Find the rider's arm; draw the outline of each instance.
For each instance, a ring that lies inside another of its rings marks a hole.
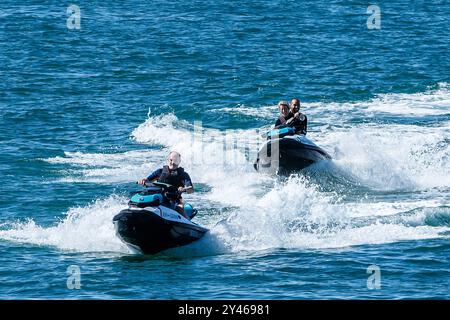
[[[189,194],[194,192],[194,190],[192,182],[190,177],[185,171],[184,173],[183,179],[184,187],[183,186],[184,192],[185,192]]]
[[[286,122],[286,126],[287,124],[289,126],[295,119],[295,117],[293,117],[289,118]]]
[[[151,182],[157,179],[161,176],[162,172],[162,169],[157,169],[146,178],[147,181]]]
[[[302,127],[302,131],[301,133],[305,135],[307,134],[307,119],[306,115],[302,115],[304,116],[304,120],[302,121],[303,125]]]

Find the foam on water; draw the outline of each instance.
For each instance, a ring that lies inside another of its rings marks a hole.
[[[212,230],[233,250],[261,250],[271,248],[332,248],[375,243],[387,243],[402,240],[412,240],[445,236],[445,232],[450,230],[447,225],[437,226],[430,226],[425,224],[426,215],[419,211],[414,217],[410,216],[401,217],[401,214],[413,208],[427,204],[433,206],[440,206],[440,203],[413,202],[408,204],[386,203],[364,203],[348,205],[333,194],[324,194],[319,192],[312,187],[306,187],[303,178],[291,177],[287,183],[276,186],[269,192],[261,198],[255,198],[245,206],[242,206]],[[395,216],[391,219],[379,219],[387,215]],[[450,209],[445,214],[450,216]],[[415,223],[411,224],[412,219]]]
[[[100,251],[106,251],[127,253],[128,249],[115,235],[114,227],[112,221],[113,216],[126,206],[126,199],[115,196],[111,196],[105,199],[98,199],[92,204],[82,207],[77,207],[69,209],[65,215],[65,218],[51,226],[46,227],[38,225],[35,221],[31,219],[25,222],[19,222],[4,224],[0,226],[0,239],[5,240],[41,246],[49,246],[64,250],[81,252]]]
[[[211,110],[215,113],[223,113],[239,115],[245,115],[251,117],[256,117],[264,119],[271,119],[275,117],[278,112],[278,108],[276,104],[272,105],[255,107],[243,105],[238,105],[235,107],[225,107]]]
[[[228,130],[224,132],[213,129],[199,128],[177,119],[174,115],[166,116],[150,117],[133,132],[133,138],[142,143],[153,143],[157,141],[166,147],[162,152],[162,163],[170,150],[176,150],[182,154],[182,166],[188,169],[189,174],[198,182],[207,184],[214,189],[219,189],[224,198],[224,193],[238,190],[248,190],[248,185],[254,185],[267,178],[257,174],[253,169],[251,159],[258,149],[258,143],[260,143],[260,136],[257,130]],[[175,123],[180,124],[182,128],[176,127]]]
[[[427,116],[448,115],[450,102],[450,83],[438,83],[437,87],[430,87],[427,91],[412,94],[400,93],[379,94],[372,99],[366,101],[348,102],[302,102],[301,107],[306,114],[329,123],[340,123],[344,120],[341,116],[343,112],[348,114],[355,113],[363,113],[367,116],[372,116],[385,113],[406,117],[411,116]],[[226,107],[212,110],[216,112],[234,114],[240,114],[273,120],[277,117],[278,111],[275,101],[274,105],[253,107],[240,105],[236,107]]]
[[[413,203],[407,206],[393,208],[395,203],[377,203],[375,208],[361,204],[358,208],[353,205],[351,209],[332,195],[324,195],[313,188],[305,186],[303,178],[294,176],[286,183],[277,185],[261,198],[255,196],[237,204],[237,208],[231,210],[227,218],[216,224],[204,224],[212,230],[204,239],[183,249],[177,248],[164,253],[175,256],[193,256],[241,251],[263,250],[273,248],[338,248],[362,244],[385,243],[403,240],[413,240],[439,237],[450,229],[448,225],[430,226],[424,223],[428,215],[423,210],[413,215],[402,217],[397,215],[418,205]],[[64,219],[52,226],[45,227],[37,225],[33,220],[2,225],[0,232],[0,239],[43,246],[51,246],[64,250],[84,252],[97,251],[110,251],[120,253],[129,253],[128,249],[115,236],[112,221],[112,217],[126,206],[127,199],[115,196],[101,199],[89,205],[69,209]],[[377,218],[367,223],[357,223],[351,219],[368,215]],[[378,220],[390,210],[391,215],[397,214],[396,218],[391,220]],[[450,209],[443,213],[449,215]],[[208,221],[207,217],[203,217],[203,221]],[[436,202],[428,205],[438,205]]]
[[[158,165],[158,160],[161,156],[160,150],[135,150],[122,153],[93,153],[71,152],[65,152],[65,157],[54,157],[43,160],[53,164],[64,164],[71,169],[65,169],[61,172],[66,175],[57,181],[68,183],[78,182],[101,183],[123,183],[137,180],[147,175],[150,170]]]
[[[182,249],[178,248],[168,251],[173,255],[198,255],[275,248],[339,248],[357,245],[442,237],[448,237],[449,225],[445,223],[449,215],[447,191],[450,185],[450,122],[441,122],[435,126],[365,123],[345,125],[357,113],[371,115],[375,112],[388,112],[400,115],[436,115],[448,113],[449,97],[449,85],[443,84],[423,93],[381,95],[367,102],[347,103],[310,104],[312,117],[327,120],[332,109],[334,113],[342,112],[336,126],[323,128],[307,135],[333,156],[333,163],[340,172],[350,177],[365,189],[357,200],[346,200],[344,189],[320,191],[319,185],[328,183],[326,179],[316,181],[305,174],[292,176],[284,181],[254,171],[252,161],[262,140],[257,129],[237,129],[224,131],[199,127],[199,123],[191,123],[179,119],[173,114],[150,116],[131,133],[131,139],[143,145],[142,150],[111,154],[74,152],[44,160],[55,165],[66,165],[61,182],[122,183],[142,178],[162,164],[170,150],[178,150],[182,155],[182,163],[195,182],[208,185],[207,191],[186,196],[195,206],[212,209],[211,216],[200,213],[197,219],[211,230],[204,239]],[[126,199],[112,196],[81,208],[70,208],[66,218],[54,226],[42,227],[33,221],[1,226],[0,239],[53,246],[66,250],[129,252],[115,236],[111,218],[126,205]],[[434,198],[403,196],[381,198],[371,195],[366,193],[386,193],[430,192]],[[439,222],[428,223],[436,210],[445,218],[432,219]],[[254,109],[263,117],[270,107]],[[247,114],[251,108],[240,106]]]
[[[344,170],[359,178],[364,183],[376,189],[389,190],[418,190],[436,187],[448,187],[450,183],[450,146],[448,142],[450,138],[450,127],[426,128],[417,126],[391,125],[361,125],[348,130],[335,131],[332,136],[323,137],[324,144],[334,148],[334,162]]]

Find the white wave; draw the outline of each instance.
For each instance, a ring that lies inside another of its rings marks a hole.
[[[68,165],[70,169],[65,169],[60,172],[65,176],[57,180],[57,182],[72,183],[76,182],[91,183],[123,183],[137,180],[147,176],[164,158],[160,150],[135,150],[122,153],[93,153],[71,152],[65,152],[65,157],[54,157],[42,160],[51,163]]]
[[[243,182],[247,174],[249,178],[258,180],[260,176],[255,173],[248,155],[254,157],[261,142],[259,130],[228,130],[224,132],[219,130],[199,127],[180,121],[173,114],[164,116],[150,117],[133,132],[133,136],[136,141],[143,143],[157,143],[165,146],[164,157],[168,154],[170,150],[176,150],[182,154],[182,166],[186,168],[194,179],[201,183],[206,183],[213,187],[224,187],[231,188]],[[161,160],[160,167],[165,160]],[[245,149],[249,150],[247,155]],[[177,123],[182,127],[177,127]]]
[[[44,227],[37,224],[31,219],[26,222],[19,222],[7,225],[3,225],[0,231],[0,239],[5,240],[42,246],[51,246],[63,250],[83,252],[106,251],[124,253],[129,252],[127,248],[115,235],[114,227],[112,221],[113,216],[126,206],[126,199],[120,198],[116,196],[111,196],[103,200],[98,200],[94,203],[85,207],[78,207],[72,208],[66,213],[66,217],[53,226]]]
[[[450,186],[450,147],[448,143],[450,136],[450,127],[424,128],[419,126],[405,125],[360,125],[348,130],[337,130],[328,135],[322,135],[321,141],[331,150],[333,150],[334,162],[344,170],[355,176],[366,185],[382,190],[420,190],[429,188]]]
[[[242,129],[222,131],[215,129],[200,128],[198,122],[193,124],[180,120],[173,114],[150,117],[132,132],[132,138],[140,143],[163,146],[163,148],[150,151],[133,151],[120,154],[96,154],[66,153],[64,157],[51,158],[46,161],[53,163],[62,163],[83,166],[69,171],[69,177],[65,177],[59,181],[66,182],[82,181],[87,182],[124,182],[128,180],[141,178],[164,163],[169,150],[176,150],[182,153],[182,164],[193,176],[195,180],[220,189],[220,184],[238,181],[242,182],[260,178],[255,175],[251,164],[259,147],[263,142],[258,131],[254,129]],[[363,183],[375,188],[386,190],[411,189],[418,189],[449,186],[450,181],[450,151],[448,143],[450,128],[450,122],[439,127],[425,127],[410,125],[394,125],[362,124],[340,127],[322,128],[308,135],[333,155],[337,164],[346,171],[359,178]],[[244,182],[243,188],[249,186]],[[441,90],[448,90],[444,86]]]
[[[448,227],[433,227],[421,225],[413,227],[406,224],[406,220],[401,220],[394,223],[381,223],[375,218],[398,214],[424,205],[439,206],[440,202],[432,201],[412,201],[408,203],[399,204],[395,202],[349,204],[340,201],[336,195],[321,193],[314,188],[305,186],[305,181],[301,178],[293,176],[287,183],[276,186],[263,196],[245,200],[245,204],[239,200],[240,206],[231,213],[227,218],[212,229],[211,233],[230,251],[263,250],[273,248],[339,248],[357,245],[386,243],[404,240],[412,240],[441,237],[443,232],[448,231]],[[357,226],[355,218],[370,217],[369,225]]]
[[[199,220],[212,230],[203,240],[187,247],[170,250],[173,255],[198,255],[275,248],[337,248],[359,245],[441,237],[449,228],[423,225],[409,225],[403,221],[379,222],[378,218],[392,216],[422,207],[437,207],[445,204],[445,198],[429,197],[410,199],[403,197],[345,202],[334,192],[319,192],[314,184],[302,177],[294,176],[284,182],[277,182],[271,177],[256,173],[252,167],[252,161],[262,140],[256,129],[239,129],[223,131],[207,128],[179,119],[174,114],[151,116],[131,133],[131,138],[138,143],[162,148],[111,154],[104,154],[76,152],[45,160],[51,163],[71,166],[60,181],[70,182],[79,181],[96,183],[133,181],[145,176],[163,164],[169,151],[176,150],[182,154],[182,164],[195,182],[209,186],[208,191],[185,196],[195,205],[219,212],[227,218],[216,225],[217,217],[199,214]],[[450,122],[431,127],[408,125],[353,124],[345,123],[354,111],[372,114],[379,112],[389,112],[401,115],[443,115],[448,102],[448,86],[443,85],[439,88],[422,94],[399,94],[383,95],[364,103],[306,104],[313,114],[321,115],[324,120],[333,118],[334,126],[321,128],[307,135],[333,155],[335,165],[343,172],[352,176],[363,186],[385,192],[429,192],[434,188],[448,188],[450,184]],[[52,245],[66,249],[62,244],[67,237],[75,237],[82,224],[88,225],[90,218],[98,228],[101,222],[95,214],[102,203],[118,212],[120,200],[99,200],[98,204],[76,209],[84,212],[72,226],[67,219],[55,227],[41,228],[30,222],[0,232],[0,238]],[[105,246],[96,245],[90,240],[67,248],[76,250],[109,250],[123,252],[114,235],[107,236],[105,228],[103,237],[107,240]],[[256,111],[264,117],[272,112],[272,105]],[[102,222],[112,228],[111,216],[104,216]],[[63,227],[79,229],[72,234]],[[355,219],[366,221],[363,225],[355,223]],[[345,113],[343,118],[338,117],[339,110]]]
[[[430,239],[441,237],[441,233],[448,231],[448,228],[442,227],[434,227],[424,226],[412,227],[396,224],[373,224],[365,227],[344,228],[338,231],[304,232],[288,232],[282,228],[261,228],[260,225],[256,225],[252,228],[242,229],[239,232],[231,231],[229,227],[223,228],[216,228],[213,232],[217,232],[217,238],[229,248],[231,252],[265,250],[277,248],[302,249],[322,249],[345,248],[361,245],[391,243],[400,241]]]
[[[422,93],[404,94],[406,93],[382,94],[370,102],[371,103],[367,106],[368,111],[377,112],[385,112],[400,115],[413,115],[417,116],[432,115],[438,115],[449,114],[450,100],[450,85],[446,83],[440,83],[437,89],[432,89]]]
[[[278,109],[277,104],[264,106],[253,107],[239,104],[235,107],[227,107],[219,108],[211,110],[211,112],[218,113],[223,113],[241,115],[245,115],[251,117],[264,118],[262,119],[272,118],[276,118],[278,113]]]
[[[450,84],[446,83],[440,83],[437,88],[430,88],[424,92],[414,93],[398,93],[380,94],[372,99],[366,101],[348,102],[301,102],[301,110],[309,116],[309,119],[317,119],[322,122],[333,123],[338,123],[345,122],[346,118],[350,117],[356,113],[361,113],[371,117],[375,117],[384,113],[395,115],[420,117],[421,116],[433,116],[449,114],[450,102]],[[216,112],[234,114],[241,114],[260,118],[269,119],[274,121],[278,115],[278,110],[275,102],[274,105],[254,107],[239,105],[236,107],[227,107],[215,109],[211,112]]]
[[[221,218],[200,213],[199,222],[212,230],[203,239],[188,246],[171,250],[163,254],[180,257],[210,255],[242,251],[249,251],[279,248],[340,248],[364,244],[376,244],[407,240],[434,238],[441,237],[441,233],[448,231],[448,227],[431,227],[419,223],[426,218],[421,212],[417,218],[416,226],[410,226],[411,217],[391,223],[370,222],[369,225],[358,226],[352,219],[368,216],[379,217],[402,212],[423,205],[438,205],[438,202],[412,202],[407,205],[394,203],[374,203],[368,206],[363,203],[348,205],[342,202],[333,193],[324,194],[311,187],[306,186],[304,178],[293,176],[285,183],[277,184],[262,196],[249,194],[244,201],[240,200],[235,202],[236,207],[227,212],[228,217],[217,224],[213,221]],[[39,226],[32,220],[22,223],[3,225],[0,230],[0,239],[43,246],[52,246],[62,250],[81,252],[105,251],[128,255],[128,250],[115,235],[111,218],[126,206],[126,198],[111,196],[86,206],[69,209],[64,219],[52,226]],[[236,197],[240,199],[239,193]]]
[[[124,160],[127,160],[128,163],[138,163],[148,159],[151,155],[151,151],[145,150],[135,150],[122,153],[93,153],[71,152],[64,152],[64,157],[59,156],[46,159],[42,159],[48,163],[57,164],[83,165],[92,166],[119,166],[123,164]]]

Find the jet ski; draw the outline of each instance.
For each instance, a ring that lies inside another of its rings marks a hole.
[[[267,140],[260,149],[257,155],[257,159],[254,163],[254,168],[258,171],[263,171],[281,174],[289,174],[293,172],[301,170],[312,164],[322,160],[330,160],[331,156],[324,150],[303,135],[295,134],[294,128],[288,127],[284,127],[269,131],[265,134]]]
[[[173,209],[173,204],[176,197],[176,191],[173,186],[163,183],[155,182],[146,185],[146,189],[136,193],[132,196],[128,204],[128,208],[121,211],[113,218],[116,234],[133,252],[144,254],[154,254],[170,248],[186,245],[203,237],[208,230],[191,221],[198,212],[189,204],[184,204],[184,212],[188,219]]]

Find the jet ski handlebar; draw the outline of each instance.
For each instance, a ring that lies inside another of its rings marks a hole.
[[[150,184],[150,186],[152,185],[163,188],[163,189],[167,189],[176,188],[172,185],[160,182],[154,182]],[[145,186],[149,186],[146,182]]]
[[[180,198],[182,194],[182,192],[180,191],[174,186],[170,184],[159,182],[154,182],[146,181],[142,184],[140,181],[136,182],[136,183],[141,185],[146,188],[150,189],[156,187],[160,189],[160,193],[164,195],[166,198],[175,200]]]
[[[170,199],[176,199],[180,197],[182,193],[174,186],[170,184],[159,182],[145,182],[143,186],[147,188],[156,187],[154,186],[161,188],[164,195],[165,196]]]
[[[148,188],[151,187],[156,186],[164,189],[175,188],[173,185],[168,184],[160,182],[155,182],[145,181],[143,184],[139,181],[137,181],[136,184],[139,184],[143,186]]]

